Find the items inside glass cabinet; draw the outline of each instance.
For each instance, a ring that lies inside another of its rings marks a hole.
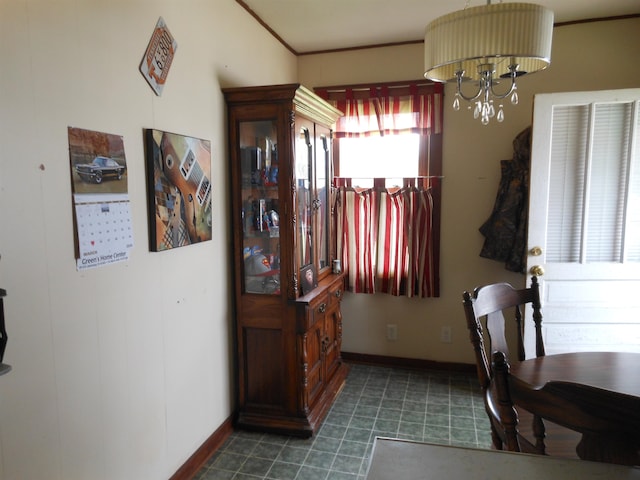
[[[271,121],[240,122],[242,199],[243,250],[244,258],[244,280],[245,292],[278,295],[280,291],[280,255],[279,228],[280,224],[279,209],[278,170],[277,134],[275,124]]]

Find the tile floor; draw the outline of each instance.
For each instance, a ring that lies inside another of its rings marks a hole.
[[[477,377],[471,375],[360,365],[353,364],[347,378],[345,386],[333,405],[317,434],[308,440],[285,436],[238,431],[234,432],[194,478],[198,480],[317,480],[363,480],[375,437],[380,436],[479,448],[490,448],[489,423],[477,385]]]

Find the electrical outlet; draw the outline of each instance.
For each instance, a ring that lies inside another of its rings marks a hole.
[[[396,341],[398,337],[397,325],[393,324],[388,324],[387,327],[387,340],[392,341]]]
[[[452,338],[451,327],[449,326],[444,326],[441,328],[441,332],[440,341],[443,343],[450,343],[452,342]]]

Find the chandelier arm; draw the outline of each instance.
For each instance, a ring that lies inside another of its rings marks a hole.
[[[478,89],[477,93],[472,96],[465,95],[462,91],[462,78],[464,74],[464,70],[460,70],[455,73],[456,77],[457,89],[456,93],[462,98],[467,101],[473,101],[480,97],[483,92],[483,82],[482,80]]]
[[[513,71],[510,73],[511,83],[510,88],[503,94],[497,94],[494,89],[494,83],[491,81],[489,82],[491,93],[496,99],[503,99],[510,95],[514,90],[516,86],[516,73],[517,72]]]

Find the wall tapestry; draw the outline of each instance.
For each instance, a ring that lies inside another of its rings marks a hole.
[[[211,184],[210,180],[211,160],[210,142],[208,141],[147,128],[145,132],[146,142],[148,202],[150,225],[150,249],[155,252],[193,244],[212,239],[211,200]]]

